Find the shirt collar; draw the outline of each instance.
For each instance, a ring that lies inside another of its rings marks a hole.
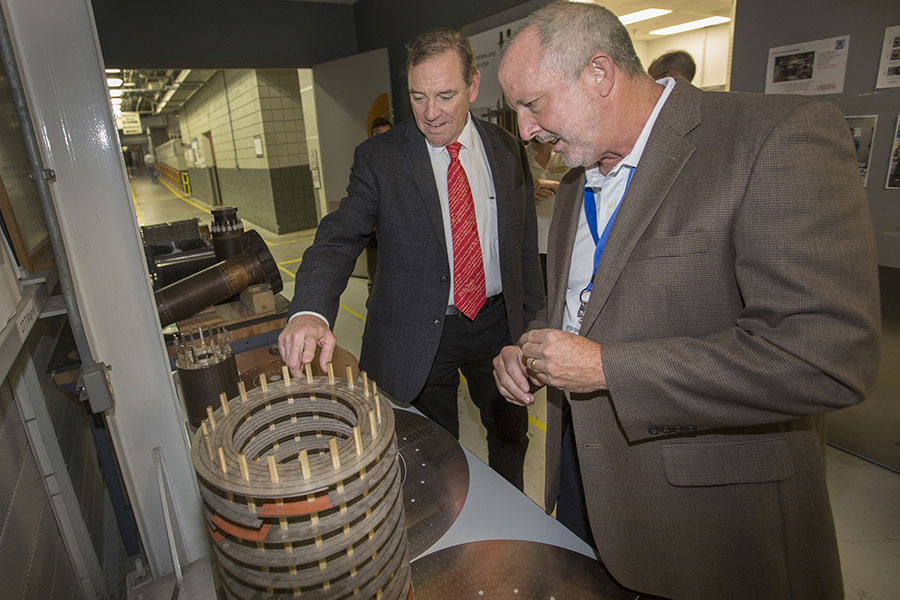
[[[612,177],[616,177],[624,166],[636,168],[644,150],[651,131],[666,101],[675,85],[675,79],[671,77],[665,77],[656,82],[665,86],[660,97],[654,107],[629,154],[624,157],[605,177],[599,172],[599,165],[586,169],[586,180],[589,184]]]
[[[466,115],[466,124],[456,140],[461,143],[462,148],[471,149],[475,147],[475,142],[474,137],[476,133],[474,125],[469,112]],[[426,139],[426,145],[432,157],[443,155],[449,160],[449,154],[446,150],[446,146],[434,146]]]

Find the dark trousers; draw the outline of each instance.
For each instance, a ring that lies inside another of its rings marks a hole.
[[[528,442],[527,434],[528,417],[526,408],[508,403],[499,393],[493,378],[492,360],[509,341],[509,331],[505,308],[501,297],[490,298],[473,321],[461,315],[449,315],[445,317],[443,332],[437,353],[424,387],[413,403],[416,408],[459,439],[458,399],[459,370],[465,376],[472,399],[480,411],[481,421],[487,431],[489,465],[502,476],[519,489],[523,489],[523,465]]]
[[[559,521],[592,547],[596,548],[588,517],[584,492],[577,454],[577,447],[570,412],[567,406],[563,419],[564,429],[561,452],[560,477],[560,489],[556,514]]]

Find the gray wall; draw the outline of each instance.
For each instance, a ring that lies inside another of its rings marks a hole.
[[[785,2],[781,0],[746,0],[737,2],[733,48],[731,90],[761,92],[765,89],[766,62],[769,48],[849,34],[850,44],[844,92],[821,97],[835,103],[845,115],[879,115],[867,186],[881,265],[900,268],[900,190],[885,190],[889,154],[900,108],[900,88],[874,90],[885,27],[900,25],[900,3],[895,0],[820,0],[816,2]]]
[[[532,6],[546,4],[548,0],[524,2],[517,0],[457,0],[453,2],[439,2],[435,1],[413,2],[406,0],[361,0],[355,4],[357,39],[360,52],[384,47],[388,49],[391,75],[393,111],[396,122],[411,117],[405,70],[406,53],[405,45],[413,41],[418,34],[439,27],[447,27],[462,30],[468,25],[489,19],[498,13],[504,12],[504,19],[496,26],[525,16],[533,10]],[[485,25],[480,31],[488,29],[495,25]],[[470,34],[479,32],[466,29],[465,33]]]

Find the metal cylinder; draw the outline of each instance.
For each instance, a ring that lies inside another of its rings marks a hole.
[[[235,358],[225,329],[208,327],[194,330],[177,338],[175,343],[176,353],[175,367],[178,372],[182,390],[182,394],[191,424],[198,426],[207,415],[206,407],[214,408],[220,405],[220,394],[225,393],[227,398],[238,394],[238,373]]]
[[[157,291],[155,295],[160,322],[163,327],[193,315],[205,308],[234,296],[253,284],[268,282],[274,294],[280,292],[283,288],[282,280],[277,266],[265,243],[256,231],[251,230],[245,233],[245,249],[239,254]]]
[[[213,221],[210,227],[211,235],[217,261],[222,261],[237,255],[244,250],[244,225],[238,216],[236,207],[218,207],[211,210]]]

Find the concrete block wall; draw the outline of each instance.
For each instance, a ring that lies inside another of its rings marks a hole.
[[[298,73],[296,69],[265,69],[257,71],[261,109],[264,127],[264,152],[267,157],[271,176],[276,221],[287,231],[312,228],[317,225],[314,190],[310,171]]]
[[[309,171],[298,77],[295,69],[275,69],[253,70],[223,70],[209,79],[179,113],[183,140],[190,145],[196,139],[196,161],[193,168],[212,167],[214,156],[222,204],[237,206],[239,216],[273,232],[282,233],[315,227],[317,223],[313,187]],[[262,150],[262,156],[257,156],[257,137]]]

